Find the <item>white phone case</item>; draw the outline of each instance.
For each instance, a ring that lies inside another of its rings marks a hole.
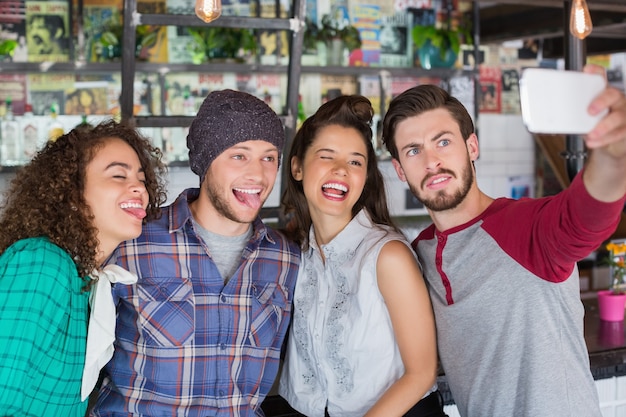
[[[606,87],[606,80],[599,74],[591,74],[575,71],[569,71],[539,68],[528,68],[523,71],[519,84],[522,115],[523,121],[529,131],[533,133],[556,134],[584,134],[589,133],[606,112],[593,116],[588,113],[587,109],[592,100]]]

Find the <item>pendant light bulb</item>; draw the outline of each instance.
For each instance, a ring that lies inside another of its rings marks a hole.
[[[587,4],[585,0],[574,0],[571,7],[570,24],[570,30],[571,34],[581,40],[587,37],[592,32],[592,22]]]
[[[213,21],[220,17],[222,10],[221,0],[196,0],[195,8],[195,12],[198,17],[205,22],[208,23]]]

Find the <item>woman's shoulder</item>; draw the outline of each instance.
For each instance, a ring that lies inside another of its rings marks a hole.
[[[30,255],[39,257],[40,255],[47,256],[51,256],[57,258],[63,258],[71,260],[70,255],[63,249],[49,240],[47,237],[31,237],[29,238],[22,239],[12,244],[3,254],[16,256],[18,254]]]
[[[60,247],[44,237],[33,237],[20,240],[12,244],[0,257],[0,276],[10,275],[30,280],[40,280],[40,284],[58,285],[61,281],[67,285],[67,275],[78,275],[76,266],[68,253]]]
[[[376,240],[380,240],[384,244],[391,241],[398,241],[410,247],[410,244],[407,239],[406,236],[399,231],[388,225],[375,224],[371,229],[373,233],[372,235]]]

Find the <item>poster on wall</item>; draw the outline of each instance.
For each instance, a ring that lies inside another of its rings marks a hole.
[[[480,86],[479,109],[480,112],[491,113],[501,113],[502,74],[499,67],[488,67],[483,64],[480,68]]]
[[[501,72],[502,76],[501,112],[504,114],[520,114],[521,110],[520,105],[519,82],[519,71],[515,68],[502,68]]]

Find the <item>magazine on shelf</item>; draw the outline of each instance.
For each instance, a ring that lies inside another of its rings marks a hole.
[[[501,99],[501,112],[504,114],[520,114],[521,112],[519,84],[519,72],[517,68],[501,68],[501,82],[502,86]]]
[[[159,63],[164,63],[168,62],[168,41],[167,26],[144,25],[140,24],[136,26],[136,60]],[[137,12],[145,14],[162,14],[166,13],[166,0],[137,0]]]
[[[63,114],[65,107],[65,91],[74,87],[75,79],[75,74],[59,73],[32,73],[27,75],[30,102],[32,105],[34,115],[44,115],[49,114],[52,104],[56,104],[59,114]]]
[[[9,41],[15,41],[16,45],[9,60],[13,62],[25,62],[28,60],[26,35],[25,28],[25,0],[0,0],[0,42]]]
[[[381,47],[380,42],[381,14],[381,6],[378,4],[371,4],[367,2],[355,1],[350,5],[350,19],[352,24],[359,32],[361,40],[361,48],[351,52],[349,61],[351,66],[377,66],[380,62]]]
[[[7,99],[10,99],[12,103],[12,110],[15,115],[23,115],[27,100],[26,96],[27,92],[26,84],[26,76],[23,74],[10,74],[0,73],[0,105],[4,105]]]
[[[108,83],[105,81],[93,82],[75,82],[73,86],[65,91],[65,101],[63,114],[70,115],[108,115],[109,111],[108,100],[107,96],[108,92]]]
[[[193,63],[193,46],[195,42],[185,27],[175,26],[167,26],[167,43],[169,63]]]
[[[451,77],[448,81],[451,95],[457,98],[464,106],[474,121],[476,121],[476,112],[474,96],[475,96],[474,81],[473,76],[467,75],[458,75]]]
[[[28,62],[44,62],[48,61],[57,62],[65,62],[69,61],[69,56],[71,37],[69,23],[69,9],[68,2],[62,1],[26,1],[26,21],[25,25],[26,31],[26,41],[28,52]]]
[[[257,53],[262,65],[287,65],[289,62],[289,35],[288,31],[282,30],[255,30],[255,34],[257,35],[259,40]],[[276,2],[273,0],[261,0],[259,3],[260,8],[258,15],[264,18],[287,18],[290,8],[289,3],[285,1],[278,2],[279,9],[277,14],[276,7]],[[257,10],[253,2],[250,12],[252,16],[257,16]]]
[[[122,19],[121,15],[122,11],[122,0],[83,0],[83,24],[85,48],[84,52],[85,58],[88,62],[98,62],[101,58],[103,54],[101,40],[103,33],[108,31],[115,32],[119,37],[118,42],[122,42],[122,30],[121,26]]]
[[[222,16],[252,16],[250,8],[250,0],[222,0]]]
[[[355,77],[351,75],[321,75],[320,81],[321,87],[321,102],[322,104],[329,100],[341,95],[349,95],[357,93],[357,81]]]
[[[191,15],[195,14],[195,0],[166,0],[166,13],[171,14]]]
[[[377,75],[362,75],[358,77],[358,93],[364,96],[369,99],[376,114],[381,114],[381,88],[380,77]]]
[[[410,29],[412,26],[411,14],[405,13],[394,13],[393,15],[381,15],[380,42],[380,67],[408,67],[413,65],[413,49],[410,34]]]
[[[237,90],[246,92],[255,96],[261,99],[271,107],[276,113],[281,114],[283,106],[286,101],[281,92],[286,90],[286,75],[278,74],[235,74]]]
[[[479,106],[480,112],[491,113],[500,113],[501,111],[502,77],[500,67],[489,67],[482,65],[479,70],[480,84]]]
[[[419,85],[427,84],[442,85],[442,78],[433,76],[432,77],[422,76],[398,76],[391,78],[391,97],[392,99],[401,93],[412,87]]]

